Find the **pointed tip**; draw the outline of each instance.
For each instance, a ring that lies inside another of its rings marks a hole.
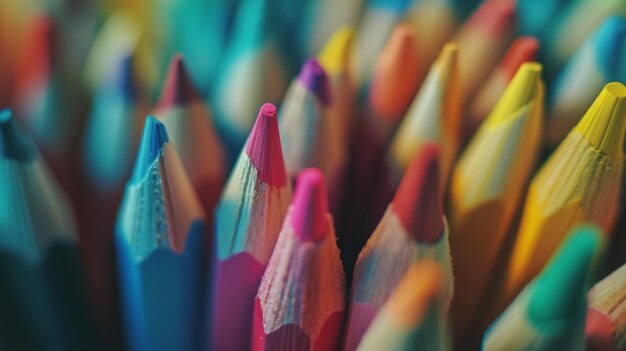
[[[603,153],[610,156],[614,159],[619,158],[623,156],[624,136],[626,132],[626,87],[622,84],[618,82],[613,82],[606,85],[577,125],[574,129],[580,133],[589,142],[591,146]]]
[[[573,229],[536,280],[528,311],[530,320],[539,325],[557,320],[564,320],[575,316],[586,308],[586,296],[592,263],[595,257],[601,250],[603,241],[602,234],[598,228],[590,225],[584,225]]]
[[[134,167],[132,181],[137,182],[145,178],[150,168],[162,153],[164,146],[169,140],[165,125],[152,116],[148,116],[145,123],[141,143],[138,152],[136,162]]]
[[[270,103],[265,103],[260,109],[256,120],[245,147],[246,152],[252,163],[257,170],[259,179],[263,182],[275,187],[284,187],[287,183],[287,179],[280,138],[277,117],[277,110],[276,106]]]
[[[408,107],[418,88],[419,62],[415,30],[407,24],[399,24],[395,28],[378,58],[374,72],[370,94],[371,104],[376,114],[383,118],[394,120],[402,117]]]
[[[535,60],[541,44],[537,38],[530,36],[521,36],[514,40],[499,65],[498,69],[505,77],[507,81],[510,81],[522,64],[528,62]]]
[[[440,151],[438,146],[433,143],[426,143],[413,159],[406,172],[392,202],[394,211],[410,235],[416,240],[427,243],[436,243],[442,235],[444,230],[442,198],[440,192],[439,175]]]
[[[541,64],[534,62],[527,62],[522,64],[505,90],[495,106],[485,121],[489,124],[496,124],[509,121],[511,117],[516,117],[518,110],[534,101],[543,105],[543,82],[541,76],[543,68]]]
[[[617,16],[612,16],[605,20],[592,38],[592,40],[598,60],[598,64],[601,69],[605,70],[608,79],[613,80],[620,69],[620,64],[624,62],[622,58],[624,43],[625,45],[626,23],[623,17]]]
[[[323,240],[328,232],[328,222],[327,218],[328,210],[328,197],[323,175],[319,169],[313,168],[309,168],[301,171],[298,176],[292,205],[291,222],[294,232],[302,241],[313,242]]]
[[[411,265],[398,284],[395,290],[389,299],[387,306],[389,313],[396,323],[409,329],[416,325],[423,319],[429,308],[443,291],[444,283],[444,271],[435,261],[427,260],[421,260],[415,262]]]
[[[468,26],[484,32],[490,36],[501,35],[501,32],[512,29],[515,24],[516,10],[515,0],[487,0],[481,4],[468,20]]]
[[[322,104],[326,105],[330,103],[331,97],[331,89],[330,82],[324,70],[316,59],[308,59],[303,65],[298,77],[298,81],[318,98]]]
[[[0,153],[10,159],[23,162],[31,160],[35,155],[35,148],[31,140],[23,133],[19,129],[14,120],[12,112],[10,109],[0,109]]]
[[[194,86],[181,54],[175,54],[171,61],[166,78],[163,85],[160,99],[158,104],[159,108],[169,108],[184,105],[200,99],[199,94]]]
[[[321,52],[318,56],[318,60],[328,75],[333,76],[349,70],[348,67],[353,46],[355,34],[354,28],[350,27],[343,27],[336,31],[327,42]]]

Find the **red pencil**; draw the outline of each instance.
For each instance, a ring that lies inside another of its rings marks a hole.
[[[453,293],[453,282],[448,239],[448,228],[443,214],[439,183],[439,149],[436,144],[431,143],[424,145],[422,150],[417,154],[409,167],[395,196],[377,227],[358,257],[354,273],[349,311],[344,343],[344,350],[355,350],[363,335],[382,306],[387,300],[402,277],[413,262],[424,259],[433,259],[441,265],[446,274],[446,286],[442,303],[447,309]]]
[[[318,169],[310,168],[302,171],[299,176],[293,202],[285,219],[282,230],[257,294],[253,319],[252,350],[278,351],[283,350],[336,350],[339,341],[345,308],[345,286],[343,269],[339,258],[332,218],[328,212],[328,200],[322,173]]]

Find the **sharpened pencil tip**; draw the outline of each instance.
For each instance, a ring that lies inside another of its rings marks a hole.
[[[0,152],[6,157],[18,161],[27,161],[32,159],[35,155],[35,151],[33,143],[20,131],[14,120],[10,109],[0,109]]]
[[[165,125],[152,116],[148,116],[145,123],[142,139],[138,153],[133,173],[132,181],[137,182],[145,178],[150,168],[162,153],[164,146],[169,140]]]
[[[405,174],[392,202],[394,211],[410,235],[420,242],[433,243],[438,241],[442,235],[444,230],[443,211],[439,182],[439,174],[440,152],[437,144],[427,142],[415,156]]]
[[[280,138],[277,117],[277,110],[276,106],[270,103],[264,103],[260,109],[256,121],[248,138],[246,145],[245,150],[255,168],[257,169],[259,179],[263,182],[276,187],[281,187],[287,185],[287,177],[284,162]]]
[[[588,308],[585,325],[585,337],[587,345],[590,350],[612,350],[613,323],[607,315],[600,311],[594,308]]]
[[[602,70],[604,68],[609,79],[613,79],[619,70],[621,65],[619,64],[624,62],[621,58],[625,41],[624,39],[626,32],[626,24],[623,18],[617,16],[613,16],[605,20],[592,39],[593,40],[595,49],[598,56],[598,64]]]
[[[187,104],[199,99],[199,94],[193,84],[190,77],[181,54],[175,54],[169,66],[168,73],[163,85],[160,99],[158,104],[159,108],[180,106],[181,105]]]
[[[599,229],[591,225],[584,225],[573,229],[570,235],[564,242],[537,279],[534,291],[529,304],[529,317],[537,326],[557,320],[562,320],[570,318],[586,307],[586,301],[587,285],[594,256],[600,251],[602,244],[602,235]]]
[[[574,128],[578,133],[582,134],[592,147],[615,160],[623,156],[624,135],[626,132],[626,87],[622,84],[617,82],[613,82],[606,85],[580,121]]]
[[[328,232],[328,199],[323,174],[319,169],[313,168],[309,168],[301,171],[298,175],[294,197],[292,205],[291,222],[295,234],[303,241],[319,241],[323,239]]]
[[[533,61],[535,60],[541,44],[537,38],[530,36],[523,36],[518,38],[513,42],[500,63],[499,69],[505,76],[509,80],[513,77],[519,68],[523,63]]]
[[[316,59],[309,59],[304,64],[298,77],[299,82],[310,91],[319,99],[321,103],[325,105],[330,103],[331,96],[330,91],[331,87],[330,82],[324,70]]]
[[[319,62],[327,73],[329,76],[334,76],[344,71],[347,71],[353,46],[355,31],[353,27],[345,27],[338,30],[333,34],[324,47],[318,57]]]

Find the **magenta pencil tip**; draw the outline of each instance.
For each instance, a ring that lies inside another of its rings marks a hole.
[[[181,54],[175,54],[171,61],[158,104],[157,104],[159,108],[168,107],[173,107],[188,104],[201,98],[195,87],[190,77]]]
[[[309,168],[300,172],[297,179],[296,188],[292,205],[291,223],[295,233],[301,240],[308,241],[318,241],[323,239],[328,231],[328,221],[327,217],[328,209],[328,199],[323,175],[319,169],[313,168]]]
[[[286,171],[284,163],[277,119],[277,109],[272,103],[265,103],[260,109],[255,123],[247,141],[245,149],[252,163],[257,170],[259,179],[264,182],[276,187],[281,187],[285,185],[287,180]]]
[[[443,233],[443,210],[439,184],[439,147],[435,144],[430,143],[424,145],[419,153],[415,156],[405,174],[393,200],[393,209],[406,229],[417,241],[432,243],[437,242]]]
[[[331,99],[330,88],[331,90],[330,82],[326,73],[316,59],[309,59],[304,64],[299,74],[298,79],[302,85],[315,94],[321,102],[323,104],[329,104]]]

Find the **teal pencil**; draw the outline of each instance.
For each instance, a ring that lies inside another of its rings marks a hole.
[[[586,296],[594,262],[602,251],[603,241],[602,234],[596,227],[586,225],[575,228],[546,267],[517,297],[508,308],[485,333],[482,348],[486,350],[584,350],[584,334],[587,303]]]
[[[19,130],[13,119],[11,110],[0,110],[0,282],[0,348],[10,350],[70,350],[99,349],[95,329],[88,305],[80,268],[75,221],[69,204],[38,152],[33,141]]]

